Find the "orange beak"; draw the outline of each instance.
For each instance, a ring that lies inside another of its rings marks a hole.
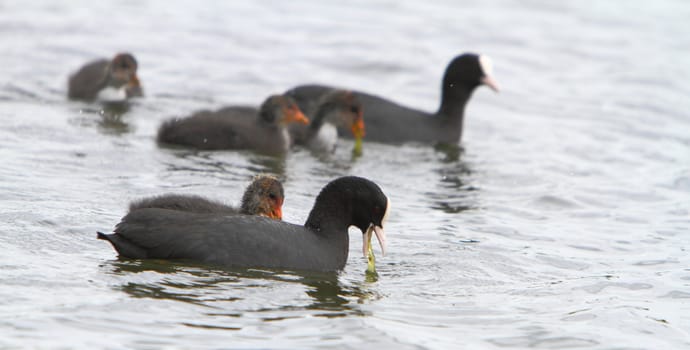
[[[361,111],[351,126],[351,131],[355,139],[360,139],[364,137],[365,133],[365,126],[363,118]]]
[[[128,85],[128,86],[133,87],[138,87],[140,86],[140,82],[136,74],[133,74],[130,79]]]
[[[286,115],[285,119],[284,119],[286,123],[294,123],[309,124],[309,120],[302,112],[299,108],[295,106],[296,107],[290,108],[290,109]]]
[[[282,198],[278,198],[269,215],[267,216],[273,219],[282,220],[282,208],[283,200]]]

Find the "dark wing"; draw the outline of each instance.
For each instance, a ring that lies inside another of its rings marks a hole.
[[[347,233],[343,232],[344,242],[334,242],[317,236],[302,226],[258,216],[203,214],[197,214],[161,209],[140,209],[130,213],[116,226],[115,233],[106,237],[115,247],[121,256],[137,258],[180,259],[188,259],[200,262],[226,266],[279,268],[288,269],[331,271],[343,268],[347,255]],[[109,237],[116,236],[117,242]]]
[[[321,85],[302,85],[291,89],[286,92],[285,95],[292,97],[295,101],[302,112],[310,118],[313,118],[318,108],[318,102],[322,96],[331,91],[335,88]]]
[[[246,137],[241,131],[248,128],[250,121],[245,118],[227,118],[216,113],[204,111],[187,118],[170,120],[163,123],[160,128],[158,134],[158,141],[164,143],[195,147],[195,148],[208,150],[225,149],[244,149],[248,143]]]
[[[88,63],[70,77],[68,81],[68,97],[74,99],[92,100],[96,98],[100,90],[106,86],[107,80],[107,68],[110,61],[103,59]]]
[[[429,113],[403,106],[395,102],[373,95],[361,92],[353,92],[361,104],[366,133],[364,139],[373,141],[389,143],[401,143],[411,141],[434,141],[438,138],[433,134],[429,134],[430,130],[436,130],[436,119],[432,117]],[[338,126],[339,135],[352,139],[352,132],[346,128]]]
[[[235,214],[239,213],[238,209],[219,202],[207,199],[200,196],[194,195],[168,194],[146,198],[135,201],[130,204],[129,211],[133,211],[137,209],[152,208],[166,209],[191,212],[196,213],[208,213]]]
[[[392,143],[400,143],[408,141],[434,141],[438,138],[431,130],[437,130],[437,120],[430,118],[431,114],[426,112],[406,107],[389,100],[374,95],[361,92],[353,91],[362,106],[363,117],[366,131],[365,140]],[[317,102],[322,95],[331,91],[335,88],[333,87],[318,85],[302,85],[289,90],[287,94],[297,101],[299,107],[315,112],[317,107]],[[344,126],[338,126],[338,136],[351,139],[353,136],[350,130]]]
[[[246,118],[255,119],[258,113],[258,109],[256,107],[246,106],[227,106],[229,107],[224,107],[213,113],[221,116],[231,118]]]

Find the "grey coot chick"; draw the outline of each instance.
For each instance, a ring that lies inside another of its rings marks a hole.
[[[291,123],[297,123],[308,124],[309,120],[304,115],[292,98],[281,95],[274,95],[267,98],[258,109],[253,107],[237,106],[226,107],[215,111],[200,111],[189,117],[180,119],[174,119],[164,122],[159,129],[157,138],[159,143],[184,146],[204,150],[252,150],[263,154],[280,155],[288,151],[291,141],[286,126]]]
[[[152,197],[142,199],[131,203],[129,209],[130,212],[140,209],[147,208],[153,208],[166,209],[196,213],[237,214],[254,215],[258,215],[280,220],[282,217],[282,207],[284,200],[284,192],[282,184],[277,178],[267,175],[258,175],[253,180],[246,188],[239,208],[228,205],[196,195],[168,194]]]
[[[101,59],[90,62],[83,66],[79,70],[69,77],[68,84],[68,98],[91,101],[97,99],[107,101],[120,101],[130,98],[143,96],[143,91],[137,74],[138,64],[134,56],[128,53],[119,53],[112,59]]]

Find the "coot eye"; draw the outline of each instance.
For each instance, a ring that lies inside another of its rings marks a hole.
[[[273,193],[270,193],[269,196],[269,198],[274,200],[278,197]]]
[[[359,112],[359,108],[356,106],[352,106],[350,109],[351,112],[354,113],[358,114]]]

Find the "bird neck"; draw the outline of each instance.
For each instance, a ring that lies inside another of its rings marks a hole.
[[[103,86],[109,86],[118,89],[124,86],[127,82],[116,78],[116,77],[113,73],[111,66],[113,64],[109,64],[106,68],[105,75],[103,81]]]
[[[338,269],[342,269],[347,261],[349,249],[349,237],[348,230],[351,221],[352,211],[347,205],[337,202],[338,196],[329,196],[331,200],[325,200],[320,194],[304,226],[317,236],[329,242],[335,242],[329,244],[333,258],[338,261]]]
[[[450,85],[444,85],[442,93],[442,97],[440,106],[436,114],[444,122],[448,129],[458,133],[458,139],[461,137],[463,126],[465,107],[473,92],[475,87],[457,83]]]
[[[262,119],[264,118],[258,117],[260,118],[257,118],[256,122],[258,126],[266,130],[276,131],[280,131],[281,129],[285,129],[285,125],[282,122],[278,121],[269,121]]]
[[[322,194],[318,196],[316,202],[304,226],[314,231],[318,235],[324,236],[339,235],[347,236],[347,231],[350,225],[352,213],[352,208],[348,208],[348,206],[343,204],[337,193],[326,196]]]
[[[314,116],[311,121],[309,125],[309,132],[311,135],[315,135],[323,125],[330,112],[330,108],[324,105],[320,105],[317,109]]]
[[[441,103],[437,114],[449,118],[462,120],[464,113],[464,109],[476,86],[469,86],[465,84],[457,83],[443,87]]]

